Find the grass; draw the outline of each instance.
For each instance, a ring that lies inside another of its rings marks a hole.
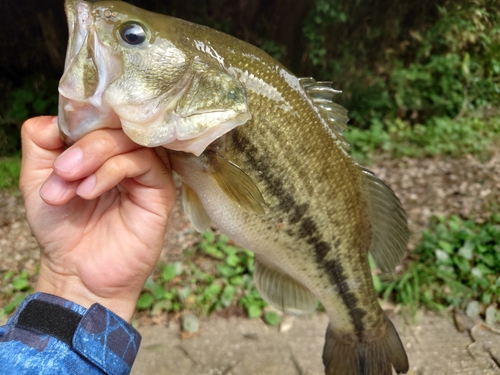
[[[479,303],[484,312],[490,305],[494,308],[500,304],[500,214],[494,214],[484,223],[479,223],[472,220],[463,220],[457,216],[435,218],[429,228],[423,234],[423,239],[416,249],[414,254],[419,258],[410,264],[402,275],[395,280],[382,282],[381,291],[384,298],[392,298],[398,303],[407,307],[414,313],[418,307],[439,310],[451,307],[464,309],[470,302]]]
[[[20,172],[21,164],[21,155],[16,155],[18,156],[0,157],[0,189],[10,191],[18,188],[18,184]]]
[[[183,263],[176,263],[159,265],[156,272],[148,280],[138,301],[137,307],[139,311],[146,311],[153,316],[163,313],[175,313],[181,311],[191,311],[199,315],[206,315],[222,309],[243,309],[249,318],[257,318],[262,316],[266,305],[253,285],[253,253],[233,245],[225,235],[217,235],[210,231],[203,233],[200,243],[196,247],[185,251]],[[265,318],[269,324],[276,325],[279,317],[266,313]]]
[[[8,315],[12,313],[22,302],[26,298],[28,294],[33,292],[33,288],[30,282],[30,278],[27,272],[23,271],[17,275],[12,271],[8,271],[4,276],[4,281],[8,282],[8,286],[0,292],[0,301],[5,301],[5,306],[2,308],[0,308],[0,315]]]
[[[448,155],[452,157],[459,157],[466,154],[472,154],[482,157],[490,153],[493,147],[500,139],[500,116],[488,116],[478,113],[474,116],[470,115],[455,119],[444,117],[434,117],[425,124],[418,124],[412,125],[398,118],[382,122],[374,119],[369,129],[361,130],[351,126],[345,135],[351,146],[351,153],[355,159],[364,162],[369,161],[374,154],[382,152],[388,153],[393,158],[404,157],[422,157],[438,155]]]
[[[479,304],[481,312],[500,305],[500,214],[494,214],[484,223],[461,219],[456,216],[434,218],[428,230],[423,233],[423,239],[412,255],[414,259],[398,277],[389,279],[374,274],[373,281],[380,298],[392,300],[408,309],[412,315],[419,309],[442,310],[451,307],[465,308],[471,302]],[[153,275],[147,280],[137,304],[137,311],[152,317],[164,314],[174,316],[181,312],[191,311],[198,316],[206,316],[218,311],[227,311],[232,314],[244,314],[250,318],[262,318],[268,325],[278,325],[281,317],[273,311],[267,311],[266,305],[253,285],[253,253],[233,245],[226,236],[207,231],[202,235],[199,243],[184,252],[183,262],[158,265]],[[32,289],[29,276],[25,271],[18,274],[10,271],[3,275],[9,286],[1,291],[1,301],[6,304],[0,311],[0,315],[7,315],[13,312]]]

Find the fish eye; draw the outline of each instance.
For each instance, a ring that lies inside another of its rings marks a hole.
[[[140,25],[136,23],[126,23],[121,25],[119,30],[119,34],[122,40],[128,44],[133,45],[138,45],[144,42],[146,38],[146,34],[144,28]]]

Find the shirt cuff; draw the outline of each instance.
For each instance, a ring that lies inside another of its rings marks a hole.
[[[132,365],[137,355],[141,340],[141,336],[131,325],[111,311],[97,303],[86,309],[75,303],[56,296],[44,293],[36,293],[26,298],[18,311],[12,316],[7,325],[14,325],[43,334],[52,336],[66,343],[76,352],[107,374],[118,375],[130,373]]]

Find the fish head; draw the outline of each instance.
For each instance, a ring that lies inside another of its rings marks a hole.
[[[65,5],[69,31],[69,38],[64,72],[59,85],[59,129],[67,144],[71,144],[92,131],[103,128],[121,128],[134,142],[147,147],[163,146],[174,150],[189,152],[199,155],[211,142],[235,127],[243,124],[251,118],[244,87],[214,56],[199,48],[200,41],[187,36],[190,27],[198,30],[197,25],[141,9],[121,1],[104,1],[95,3],[82,0],[66,0]]]

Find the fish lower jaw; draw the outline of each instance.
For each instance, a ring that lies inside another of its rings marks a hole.
[[[121,128],[121,123],[119,117],[111,109],[104,106],[96,106],[91,103],[72,100],[60,95],[59,104],[58,123],[60,131],[66,143],[74,143],[85,135],[95,130],[106,128],[113,128],[111,129]]]

